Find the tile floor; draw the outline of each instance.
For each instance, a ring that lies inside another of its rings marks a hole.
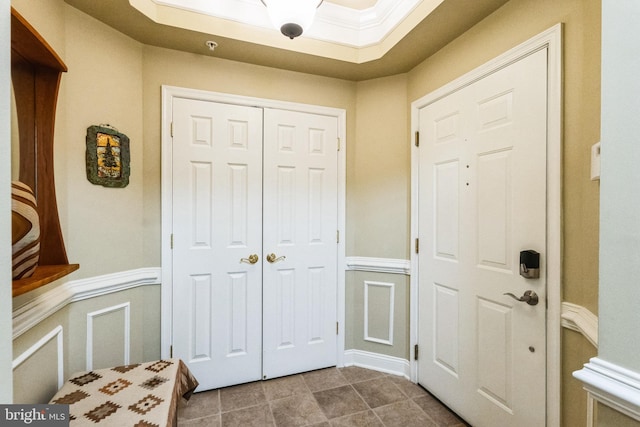
[[[445,427],[461,427],[469,426],[422,388],[403,378],[357,367],[329,368],[272,380],[245,384],[194,394],[189,401],[178,410],[178,426],[212,426],[216,427],[239,426],[245,427],[260,426],[309,426],[326,427],[330,426]]]

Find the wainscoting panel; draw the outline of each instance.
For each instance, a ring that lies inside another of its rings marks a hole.
[[[47,403],[66,379],[78,372],[111,366],[142,362],[160,358],[160,268],[144,268],[60,283],[50,290],[17,304],[13,312],[14,331],[13,354],[17,356],[13,362],[14,398],[15,403]]]
[[[14,402],[27,404],[32,403],[44,403],[64,384],[64,352],[63,327],[59,325],[46,334],[14,360],[12,366],[14,374]]]
[[[409,360],[409,279],[407,275],[397,272],[403,269],[393,269],[394,273],[377,271],[380,269],[391,266],[393,262],[380,262],[371,260],[360,264],[360,268],[369,263],[377,264],[376,271],[365,271],[361,269],[351,270],[346,273],[345,349],[364,352],[369,355],[377,354],[384,358],[388,357]]]
[[[395,287],[394,283],[379,282],[371,281],[364,281],[364,340],[392,346],[393,342],[394,316],[394,305]]]
[[[128,365],[130,361],[131,309],[130,301],[122,304],[87,313],[86,371],[114,366]]]

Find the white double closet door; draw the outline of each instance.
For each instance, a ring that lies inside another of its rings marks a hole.
[[[225,104],[191,99],[173,98],[172,199],[173,250],[172,255],[172,335],[173,355],[185,361],[200,383],[199,391],[290,374],[336,365],[337,357],[336,314],[337,308],[337,118],[300,112]]]

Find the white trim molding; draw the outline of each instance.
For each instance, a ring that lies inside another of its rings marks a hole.
[[[130,361],[130,340],[131,324],[130,320],[131,306],[130,302],[125,302],[127,303],[120,304],[95,311],[86,314],[87,318],[86,351],[86,370],[89,371],[93,370],[93,353],[94,331],[94,319],[101,316],[118,311],[123,311],[124,328],[123,333],[123,346],[124,348],[122,365],[129,365]]]
[[[562,306],[561,323],[563,327],[579,332],[597,349],[598,347],[598,317],[586,308],[578,305],[566,302],[562,302]]]
[[[141,286],[161,284],[161,268],[153,267],[125,271],[66,282],[55,288],[37,297],[25,304],[13,310],[13,340],[18,337],[40,322],[71,303]]]
[[[351,349],[344,352],[344,366],[355,366],[401,376],[409,379],[411,371],[410,364],[408,360],[401,358],[359,350]]]
[[[64,368],[63,347],[64,349],[63,340],[63,327],[59,325],[52,330],[35,343],[15,359],[13,360],[12,369],[14,370],[53,339],[56,338],[57,360],[57,384],[58,388],[61,388],[64,382]]]
[[[584,383],[584,389],[596,400],[640,422],[640,374],[599,358],[595,357],[580,370],[573,373],[573,376]]]
[[[346,271],[360,271],[410,275],[411,264],[410,260],[399,259],[365,257],[346,257]]]

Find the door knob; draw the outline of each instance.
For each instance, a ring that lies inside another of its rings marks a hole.
[[[242,262],[246,263],[253,264],[257,263],[259,258],[257,254],[253,254],[246,258],[241,258],[240,262],[242,263]]]
[[[278,257],[273,253],[269,254],[268,254],[266,258],[269,263],[275,263],[283,260],[286,259],[286,256],[282,256]]]
[[[519,298],[514,295],[515,294],[509,293],[505,293],[503,294],[511,297],[516,300],[521,302],[525,302],[530,305],[533,306],[537,305],[539,301],[539,297],[538,296],[535,292],[531,290],[528,290],[524,292],[523,296],[519,297]]]

